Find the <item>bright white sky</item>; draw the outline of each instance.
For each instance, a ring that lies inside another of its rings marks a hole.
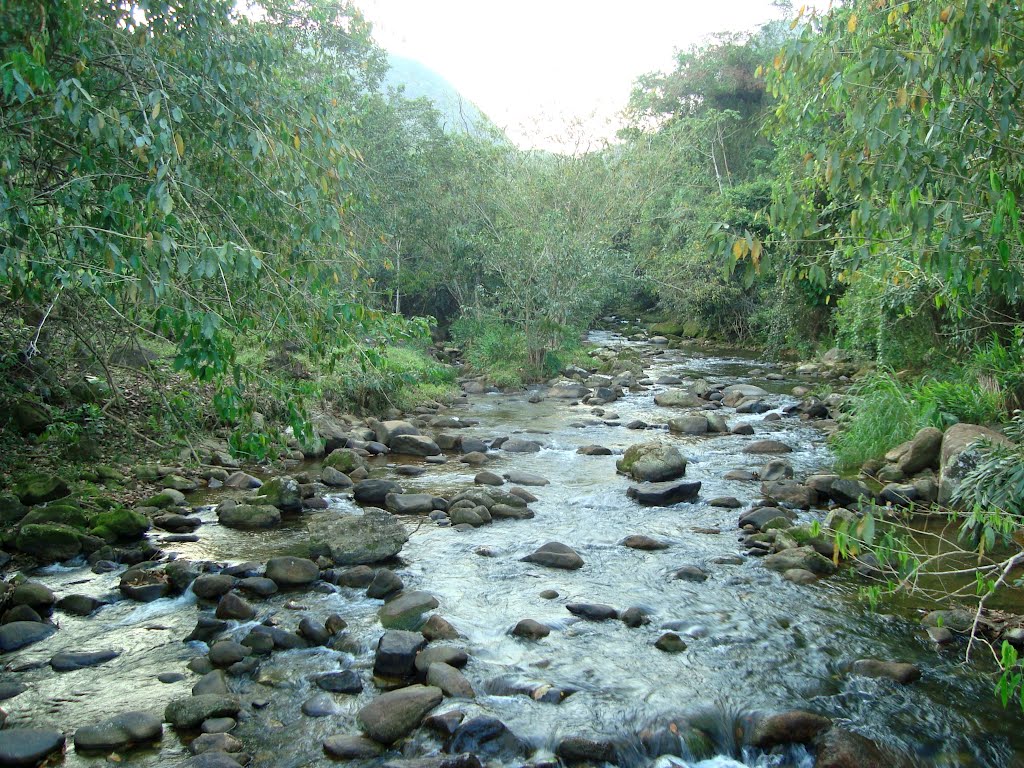
[[[442,75],[495,122],[520,146],[571,149],[574,142],[568,139],[574,119],[584,121],[590,138],[610,137],[615,131],[609,124],[627,102],[634,79],[644,73],[672,68],[674,50],[684,49],[716,32],[747,30],[782,14],[767,0],[475,0],[356,0],[356,4],[373,24],[376,42],[393,53],[417,60]]]

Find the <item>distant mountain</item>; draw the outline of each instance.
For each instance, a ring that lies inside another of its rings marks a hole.
[[[384,82],[387,87],[393,88],[404,87],[404,95],[411,100],[424,97],[431,101],[442,116],[442,123],[447,131],[459,131],[479,136],[477,126],[481,121],[488,122],[486,116],[470,101],[464,98],[453,85],[440,75],[416,60],[406,58],[389,53],[388,60],[390,68]]]

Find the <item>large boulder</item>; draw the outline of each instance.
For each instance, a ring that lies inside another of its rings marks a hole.
[[[405,490],[395,481],[380,479],[366,479],[355,484],[353,491],[355,501],[361,504],[379,505],[384,504],[389,494],[401,494]]]
[[[802,546],[781,551],[764,558],[763,562],[766,568],[780,572],[784,572],[793,569],[805,570],[820,576],[827,576],[836,572],[836,567],[832,561],[827,559],[810,546]]]
[[[323,465],[331,467],[341,472],[349,475],[355,470],[360,468],[367,469],[367,464],[363,457],[353,449],[345,448],[338,448],[330,453],[323,461]]]
[[[398,454],[425,457],[440,455],[441,450],[433,440],[423,435],[401,434],[393,437],[389,446],[392,452]]]
[[[75,751],[111,751],[134,745],[151,743],[161,738],[163,731],[161,719],[157,716],[141,711],[124,712],[96,725],[80,727],[74,734]]]
[[[657,482],[671,480],[681,477],[685,474],[687,460],[674,445],[656,441],[631,445],[616,463],[617,470],[641,482]]]
[[[702,400],[697,394],[687,389],[672,389],[655,395],[654,400],[656,405],[667,407],[701,407],[707,404],[706,401]]]
[[[173,700],[166,706],[163,719],[178,728],[195,729],[205,720],[218,717],[235,717],[241,709],[239,699],[234,695],[210,693],[183,697]]]
[[[22,477],[15,485],[13,489],[15,494],[24,505],[31,506],[52,501],[66,497],[69,493],[69,487],[66,481],[53,473],[37,472]]]
[[[433,609],[438,607],[439,603],[435,597],[426,592],[420,591],[406,591],[399,594],[384,604],[378,612],[378,617],[382,625],[387,629],[418,630],[424,622],[424,614]]]
[[[910,477],[926,469],[938,469],[938,465],[943,438],[943,432],[933,427],[925,427],[918,432],[908,444],[897,464],[898,468],[903,472],[905,476]]]
[[[15,540],[15,545],[19,551],[45,561],[58,561],[71,559],[81,553],[88,538],[80,531],[67,525],[55,524],[29,524],[21,527]]]
[[[376,440],[390,448],[393,439],[401,435],[408,435],[417,436],[421,434],[419,430],[409,422],[401,420],[387,420],[372,423],[372,427]]]
[[[65,744],[65,737],[61,732],[38,728],[8,728],[0,732],[0,766],[36,766],[41,764],[46,758],[54,753],[62,750]]]
[[[281,512],[277,507],[269,504],[224,504],[218,506],[217,511],[218,520],[221,525],[226,527],[244,530],[252,530],[272,528],[281,523]]]
[[[380,695],[357,713],[357,720],[363,731],[375,741],[385,744],[390,744],[412,732],[422,721],[427,714],[443,700],[443,693],[438,687],[415,685]]]
[[[584,564],[582,557],[574,550],[566,545],[556,542],[549,542],[521,560],[523,561],[552,568],[568,570],[577,570]]]
[[[320,572],[316,563],[308,559],[292,556],[282,556],[269,559],[266,566],[265,576],[273,581],[280,587],[298,587],[310,584],[319,578]]]
[[[263,484],[258,494],[254,499],[255,504],[268,505],[287,512],[299,512],[302,507],[302,497],[298,482],[293,477],[284,476],[275,477]]]
[[[1010,441],[1003,435],[990,429],[976,425],[961,423],[949,427],[943,435],[939,457],[940,471],[939,504],[948,505],[959,488],[964,476],[978,465],[980,454],[973,445],[980,440],[1002,445],[1011,445]]]
[[[678,503],[694,501],[698,497],[702,484],[698,481],[670,481],[668,482],[646,482],[636,486],[631,486],[627,491],[627,496],[646,506],[670,506]]]
[[[382,509],[367,506],[361,515],[343,515],[333,512],[328,512],[315,516],[308,524],[309,538],[309,549],[311,557],[327,556],[337,565],[355,565],[375,563],[390,559],[399,553],[409,537],[408,531],[398,518]]]

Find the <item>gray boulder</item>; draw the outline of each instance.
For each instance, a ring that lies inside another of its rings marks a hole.
[[[332,512],[320,514],[308,522],[310,556],[328,556],[336,565],[355,565],[375,563],[390,559],[399,553],[409,537],[408,531],[398,518],[384,510],[374,507],[366,507],[361,515],[342,515]]]
[[[677,482],[649,482],[630,487],[627,491],[627,496],[646,506],[670,506],[678,503],[691,502],[697,499],[701,488],[701,481],[679,481]]]
[[[134,745],[151,743],[160,739],[163,733],[163,727],[160,718],[147,712],[132,711],[117,715],[98,724],[79,728],[74,735],[75,749],[79,751],[107,751],[121,749]]]
[[[291,556],[283,556],[270,559],[267,563],[265,575],[280,587],[298,587],[308,585],[319,578],[319,568],[315,563],[308,559]]]
[[[267,504],[239,504],[237,505],[219,505],[217,509],[218,520],[222,526],[238,529],[247,530],[265,529],[275,527],[281,523],[281,512],[277,507]]]
[[[412,732],[422,721],[427,714],[443,700],[443,693],[438,687],[415,685],[380,695],[357,713],[357,721],[364,732],[374,740],[384,744],[390,744]]]
[[[39,728],[8,728],[0,732],[0,766],[36,766],[49,756],[63,749],[66,737],[60,732]]]
[[[616,463],[617,470],[641,482],[657,482],[671,480],[681,477],[685,474],[687,460],[680,452],[676,446],[660,442],[650,442],[631,445]]]
[[[389,446],[392,452],[398,454],[424,457],[440,455],[441,450],[435,442],[428,437],[421,435],[401,434],[392,438]]]
[[[584,562],[581,556],[574,550],[566,545],[556,542],[549,542],[521,560],[522,561],[557,569],[570,570],[576,570],[583,566]]]

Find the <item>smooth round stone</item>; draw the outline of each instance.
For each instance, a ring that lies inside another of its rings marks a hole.
[[[0,731],[0,766],[35,766],[48,756],[62,749],[66,743],[63,733],[46,729],[28,728],[13,728]]]
[[[226,733],[232,730],[236,727],[237,723],[234,718],[226,717],[212,718],[203,722],[201,726],[201,732],[211,734]]]
[[[338,713],[339,709],[333,698],[327,693],[315,695],[303,703],[301,708],[303,713],[310,717],[321,717],[330,716]]]
[[[539,593],[539,595],[542,599],[549,600],[555,599],[559,597],[559,593],[555,590],[551,589],[547,589]]]
[[[344,671],[333,672],[322,674],[315,678],[315,682],[318,687],[326,691],[334,693],[356,694],[361,692],[363,688],[362,682],[358,674],[351,670],[342,670]]]
[[[185,679],[185,675],[181,673],[171,672],[165,672],[159,674],[157,677],[158,681],[162,683],[169,684],[181,681]]]

